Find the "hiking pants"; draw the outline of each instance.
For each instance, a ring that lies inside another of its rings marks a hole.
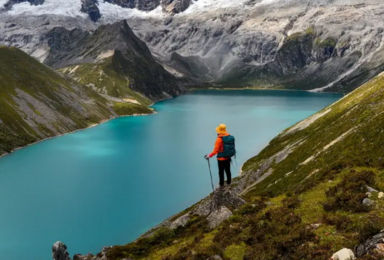
[[[224,161],[218,160],[219,176],[219,182],[220,186],[223,186],[224,184],[224,171],[225,171],[227,179],[227,184],[230,185],[231,183],[231,168],[230,170],[231,163],[231,159],[226,159],[228,160],[222,160]]]

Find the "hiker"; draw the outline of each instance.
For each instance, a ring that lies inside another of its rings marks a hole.
[[[226,174],[227,180],[227,184],[230,185],[231,183],[231,168],[230,170],[231,162],[231,157],[235,155],[235,143],[234,137],[227,133],[225,124],[220,124],[216,129],[217,134],[217,138],[215,144],[214,150],[209,154],[205,155],[205,159],[210,160],[208,159],[212,157],[217,154],[218,165],[219,171],[219,181],[220,187],[224,187],[224,171]]]

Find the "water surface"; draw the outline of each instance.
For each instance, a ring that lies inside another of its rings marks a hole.
[[[3,260],[51,260],[51,245],[58,240],[67,244],[71,256],[76,253],[99,252],[103,246],[127,243],[163,220],[196,202],[207,195],[211,190],[209,173],[203,156],[212,150],[216,135],[214,129],[220,123],[228,124],[228,132],[236,137],[238,167],[233,169],[234,175],[238,174],[240,165],[260,151],[279,132],[325,107],[340,98],[339,94],[326,94],[290,91],[198,91],[193,94],[157,103],[154,107],[159,113],[151,116],[118,118],[93,128],[59,137],[31,146],[0,159],[0,253]],[[217,165],[213,163],[214,178],[217,184]]]

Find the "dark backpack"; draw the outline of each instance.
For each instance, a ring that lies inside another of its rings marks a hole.
[[[235,139],[233,136],[229,135],[230,136],[223,136],[221,137],[223,142],[223,152],[219,152],[217,156],[217,158],[230,158],[236,155],[235,143]]]

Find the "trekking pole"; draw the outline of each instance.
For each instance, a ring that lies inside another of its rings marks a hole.
[[[214,188],[213,179],[211,171],[210,162],[209,158],[206,160],[208,161],[208,165],[211,179],[211,183],[213,192],[214,194]]]
[[[208,166],[210,174],[211,180],[212,190],[213,190],[211,202],[211,206],[209,215],[213,212],[214,206],[214,191],[215,193],[214,188],[213,179],[211,171],[210,162],[209,158],[206,158],[208,162]]]

